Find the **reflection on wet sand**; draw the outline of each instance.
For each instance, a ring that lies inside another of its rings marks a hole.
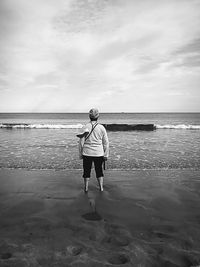
[[[144,171],[106,171],[105,192],[99,193],[95,179],[91,179],[88,195],[83,193],[82,186],[82,180],[80,171],[49,171],[0,170],[0,187],[0,266],[117,266],[131,266],[157,267],[164,266],[185,267],[198,266],[200,262],[200,215],[199,172],[190,170]]]

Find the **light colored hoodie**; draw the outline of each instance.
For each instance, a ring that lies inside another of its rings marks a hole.
[[[102,156],[107,157],[109,156],[109,143],[107,133],[105,127],[95,121],[91,121],[91,122],[85,125],[85,129],[86,127],[89,131],[89,135],[90,134],[88,138],[86,137],[80,138],[79,145],[79,151],[80,159],[82,155],[87,156],[91,156],[98,157]],[[90,133],[92,129],[93,126],[94,127],[95,125],[95,127],[91,134]]]

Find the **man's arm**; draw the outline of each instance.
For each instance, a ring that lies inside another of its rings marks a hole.
[[[84,137],[82,138],[80,138],[79,141],[79,146],[78,144],[79,152],[79,159],[82,159],[83,157],[82,152],[83,154],[83,147],[85,139]]]
[[[109,155],[109,142],[106,130],[105,129],[104,127],[103,132],[103,136],[102,141],[104,152],[104,158],[107,159]]]

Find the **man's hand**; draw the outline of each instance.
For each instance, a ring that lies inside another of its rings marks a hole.
[[[107,161],[108,159],[109,158],[104,156],[103,159],[104,157],[104,161]]]

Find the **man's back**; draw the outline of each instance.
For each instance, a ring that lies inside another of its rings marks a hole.
[[[86,129],[87,127],[89,131],[88,138],[86,137],[83,148],[83,155],[90,156],[103,156],[108,157],[108,149],[109,143],[107,133],[103,125],[100,124],[96,122],[91,122],[87,124],[86,125]]]

